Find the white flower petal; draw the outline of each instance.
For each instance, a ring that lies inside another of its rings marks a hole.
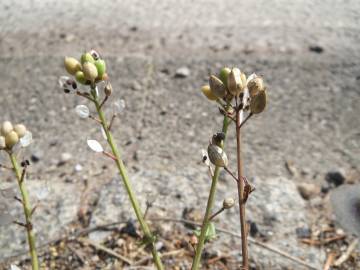
[[[101,127],[101,133],[104,139],[107,140],[107,136],[105,131],[103,127]]]
[[[88,143],[89,148],[95,152],[102,152],[104,151],[102,146],[101,145],[97,140],[87,140],[87,145]]]
[[[123,112],[126,106],[125,101],[124,99],[120,99],[114,102],[113,103],[113,108],[114,114],[119,114]]]
[[[62,89],[64,89],[65,85],[66,87],[66,82],[71,78],[67,76],[61,76],[58,80],[59,87]]]
[[[20,143],[21,147],[25,147],[29,146],[32,142],[33,138],[32,137],[32,133],[30,131],[26,131],[25,135],[20,139]]]
[[[89,108],[85,105],[77,105],[75,109],[75,110],[77,114],[80,118],[88,118],[90,114]]]

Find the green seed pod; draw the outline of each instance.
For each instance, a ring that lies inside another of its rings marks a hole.
[[[84,64],[86,62],[94,63],[95,61],[93,57],[90,53],[84,53],[81,57],[81,64]]]
[[[1,133],[4,137],[5,136],[10,132],[13,130],[13,126],[11,122],[10,121],[6,121],[2,123],[1,129]]]
[[[18,124],[14,126],[14,130],[17,134],[19,138],[22,138],[25,134],[27,129],[26,129],[25,125],[22,124]]]
[[[225,84],[226,87],[227,85],[228,75],[230,74],[231,70],[230,68],[226,67],[225,67],[221,69],[219,75],[220,80]]]
[[[215,166],[222,167],[226,167],[228,164],[228,159],[226,154],[223,150],[223,149],[218,146],[213,144],[209,144],[208,149],[208,153],[209,159]]]
[[[83,65],[83,71],[85,79],[89,80],[93,83],[98,76],[98,71],[96,67],[93,63],[87,62],[86,61]]]
[[[201,89],[202,93],[210,100],[213,101],[218,99],[213,93],[211,90],[209,85],[204,85]]]
[[[226,87],[222,81],[220,79],[213,75],[211,75],[209,79],[209,83],[211,91],[215,96],[219,98],[223,98],[226,94]]]
[[[80,83],[85,85],[86,84],[86,80],[83,72],[82,71],[78,71],[75,75],[76,82],[77,81]]]
[[[236,201],[232,198],[227,198],[223,200],[223,208],[225,209],[229,209],[234,206],[235,202]]]
[[[267,96],[266,91],[260,91],[257,95],[251,98],[250,103],[250,109],[251,113],[255,114],[259,114],[260,113],[265,109],[267,102]]]
[[[6,146],[5,137],[4,136],[0,136],[0,149],[4,149]]]
[[[247,86],[249,90],[250,96],[252,97],[256,96],[259,92],[264,90],[264,86],[263,79],[260,77],[256,77],[248,82]]]
[[[99,59],[95,61],[95,65],[97,69],[98,73],[98,78],[101,79],[102,79],[102,78],[106,71],[106,65],[104,60],[100,59]]]
[[[11,131],[5,136],[5,140],[6,146],[8,149],[11,149],[17,142],[18,144],[19,138],[16,132],[15,131]]]
[[[241,73],[239,69],[237,68],[233,68],[229,74],[228,77],[227,86],[230,93],[234,96],[239,96],[243,89],[243,86],[241,77]]]
[[[104,92],[107,97],[111,96],[112,92],[113,89],[111,84],[108,82],[104,88]]]
[[[76,59],[72,57],[65,57],[64,61],[64,65],[67,72],[72,75],[75,75],[76,72],[80,70],[81,70],[81,66],[80,62]]]

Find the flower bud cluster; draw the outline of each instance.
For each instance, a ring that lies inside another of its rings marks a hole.
[[[9,121],[5,121],[1,124],[0,133],[0,150],[6,149],[10,150],[23,138],[29,133],[26,128],[25,125],[21,124],[14,125]]]
[[[231,69],[226,67],[219,72],[218,76],[212,75],[209,78],[209,84],[202,87],[201,89],[204,95],[210,100],[222,100],[229,104],[232,101],[234,97],[239,97],[241,101],[243,110],[250,110],[251,113],[256,114],[261,113],[265,109],[267,100],[266,88],[262,77],[252,74],[248,77],[236,67]]]
[[[95,50],[92,50],[83,54],[82,54],[79,60],[75,58],[71,57],[65,57],[64,61],[64,65],[66,70],[69,74],[74,76],[77,82],[81,84],[86,85],[94,84],[99,82],[108,80],[108,76],[106,72],[106,63]]]

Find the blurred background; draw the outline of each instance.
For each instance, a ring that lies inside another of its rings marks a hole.
[[[102,140],[100,129],[95,123],[76,117],[74,106],[87,103],[82,98],[64,94],[57,84],[59,76],[64,75],[63,56],[79,57],[83,52],[95,48],[105,60],[114,90],[112,101],[122,97],[126,102],[126,110],[115,123],[113,131],[144,209],[147,201],[154,201],[148,216],[155,218],[170,217],[175,219],[186,218],[201,222],[210,185],[207,169],[201,162],[201,149],[206,148],[212,134],[221,130],[222,120],[216,105],[205,98],[199,89],[207,82],[209,74],[216,74],[224,66],[237,66],[248,74],[255,73],[262,75],[268,88],[269,102],[265,112],[246,123],[243,135],[245,174],[256,190],[248,201],[248,218],[252,227],[251,237],[256,241],[265,242],[302,260],[320,270],[332,251],[338,258],[354,239],[351,235],[356,232],[336,218],[329,199],[338,186],[352,185],[350,189],[359,191],[360,129],[359,85],[360,81],[360,1],[322,1],[212,1],[163,1],[58,1],[38,0],[18,1],[2,0],[0,4],[0,74],[1,78],[0,121],[24,122],[33,133],[34,143],[21,155],[33,163],[29,169],[28,184],[34,204],[37,200],[36,194],[47,188],[49,195],[40,202],[34,222],[39,243],[46,243],[76,229],[135,218],[120,182],[114,165],[105,158],[90,151],[85,143],[87,138]],[[11,261],[26,268],[27,262],[21,252],[27,249],[25,234],[21,228],[14,225],[0,228],[0,261],[7,270]],[[240,259],[240,240],[220,233],[219,238],[206,248],[209,258],[223,256],[229,259],[220,261],[226,268],[216,264],[208,265],[203,269],[235,269]],[[311,269],[253,243],[249,246],[253,269]],[[102,257],[94,251],[85,256],[87,264],[56,255],[57,269],[112,269],[116,259]],[[222,173],[215,203],[219,208],[225,197],[238,197],[232,178]],[[186,242],[192,230],[180,224],[154,222],[153,226],[165,236],[176,228],[177,238]],[[239,233],[238,209],[231,209],[217,220],[218,226]],[[236,141],[233,128],[226,145],[231,169],[235,170]],[[21,208],[13,200],[3,196],[0,201],[10,209],[14,217],[21,220]],[[188,269],[191,261],[190,259],[167,259],[168,269]],[[0,170],[1,188],[16,187],[12,173]],[[95,231],[87,236],[93,241],[103,244],[111,233]],[[357,251],[349,260],[335,269],[356,269]],[[346,236],[326,244],[320,240],[341,235]],[[48,244],[41,260],[47,261]],[[346,189],[336,197],[346,198]],[[324,233],[328,228],[332,229],[330,237]],[[360,222],[357,214],[353,222]],[[3,156],[0,163],[7,163]],[[111,115],[110,105],[106,112]]]

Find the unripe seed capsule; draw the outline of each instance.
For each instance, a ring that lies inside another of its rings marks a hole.
[[[228,164],[228,159],[226,154],[223,150],[222,148],[213,144],[209,144],[208,149],[208,155],[211,162],[212,163],[216,166],[222,167],[226,167]]]
[[[76,81],[77,81],[82,84],[86,84],[86,79],[83,72],[82,71],[78,71],[75,75],[75,77]]]
[[[222,68],[219,74],[219,77],[221,81],[225,84],[226,87],[227,85],[228,75],[230,74],[231,70],[231,69],[227,67],[223,67],[225,68]]]
[[[201,89],[202,93],[210,100],[213,101],[218,99],[213,93],[211,90],[209,85],[204,85]]]
[[[227,198],[223,200],[223,208],[225,209],[229,209],[234,206],[235,202],[236,201],[232,198]]]
[[[106,71],[106,65],[104,60],[100,59],[99,59],[95,61],[95,65],[97,69],[98,73],[98,78],[101,79],[102,79],[102,78]]]
[[[86,62],[94,63],[95,61],[93,57],[90,53],[84,53],[81,57],[81,64],[84,64]]]
[[[219,98],[223,98],[226,94],[226,88],[224,84],[220,79],[213,75],[211,75],[209,79],[209,83],[211,91],[215,96]]]
[[[66,69],[69,74],[74,75],[75,75],[77,71],[81,70],[81,66],[80,62],[76,59],[72,57],[65,57],[64,62],[65,69]]]
[[[85,79],[90,80],[91,82],[95,81],[95,80],[98,76],[98,71],[96,67],[93,63],[87,62],[86,61],[83,65],[83,71]]]
[[[18,124],[14,126],[14,130],[17,134],[19,138],[21,138],[25,135],[26,131],[26,129],[25,125],[21,124]]]
[[[16,132],[15,131],[11,131],[5,136],[5,140],[6,146],[8,149],[11,149],[17,142],[18,144],[19,138]]]
[[[10,132],[13,130],[13,126],[11,122],[10,121],[6,121],[2,123],[1,129],[1,133],[4,137],[5,136]]]

